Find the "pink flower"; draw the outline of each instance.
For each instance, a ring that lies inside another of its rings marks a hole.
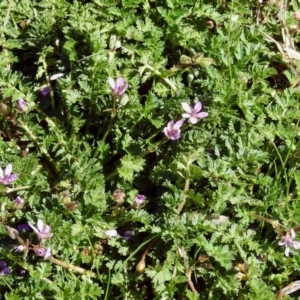
[[[184,118],[188,118],[189,119],[188,122],[192,124],[196,124],[199,120],[204,118],[208,116],[208,113],[206,112],[200,112],[202,108],[202,104],[201,102],[197,102],[193,108],[186,103],[184,102],[181,104],[186,113],[182,114],[183,119]]]
[[[278,243],[278,245],[283,246],[285,246],[285,254],[288,258],[290,250],[291,246],[292,247],[298,250],[300,249],[300,242],[294,241],[294,239],[296,235],[294,230],[292,229],[291,228],[290,233],[287,233],[286,236],[282,236],[281,240],[282,241]]]
[[[52,255],[51,252],[51,248],[47,247],[49,248],[43,249],[45,248],[39,248],[35,250],[35,254],[38,256],[43,257],[45,259],[46,259]]]
[[[168,139],[175,140],[179,139],[181,131],[180,128],[183,125],[184,121],[185,120],[181,120],[177,121],[174,125],[174,121],[173,120],[169,122],[168,123],[166,127],[165,127],[163,131],[164,131],[165,135]]]
[[[124,77],[119,77],[116,82],[115,82],[113,78],[109,77],[108,80],[110,86],[113,91],[113,94],[118,97],[122,96],[126,91],[128,89],[128,85],[125,81]]]
[[[12,174],[12,164],[8,164],[4,171],[3,171],[1,167],[0,168],[0,182],[5,185],[8,185],[14,181],[18,178],[18,174]]]
[[[51,231],[51,227],[45,224],[44,224],[42,220],[38,220],[37,223],[37,228],[32,225],[29,222],[28,224],[33,230],[36,234],[40,240],[44,240],[49,238],[53,236],[53,233]]]

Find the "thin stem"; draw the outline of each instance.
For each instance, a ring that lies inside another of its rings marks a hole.
[[[42,154],[46,157],[49,162],[54,168],[55,172],[59,171],[57,170],[59,169],[57,164],[50,155],[44,146],[43,146],[38,142],[37,138],[29,128],[26,124],[21,121],[20,122],[20,127],[23,128],[35,143],[39,149]]]
[[[55,258],[52,256],[51,256],[47,259],[50,261],[62,267],[81,274],[87,275],[93,278],[97,278],[99,279],[96,273],[87,270],[77,266],[75,266],[66,262],[64,262]]]
[[[22,187],[12,188],[6,188],[6,189],[5,191],[1,191],[0,194],[5,193],[9,194],[10,193],[22,190],[26,190],[31,188],[31,186],[20,186]]]
[[[177,91],[177,87],[167,78],[163,77],[162,73],[157,70],[156,70],[152,67],[148,65],[146,65],[146,67],[160,77],[175,91]]]
[[[181,212],[186,202],[187,194],[187,193],[189,189],[190,181],[189,174],[187,174],[185,182],[185,184],[183,192],[183,197],[182,195],[183,200],[179,205],[177,209],[177,214],[179,215]]]
[[[185,183],[184,188],[182,194],[182,198],[183,200],[179,205],[177,209],[177,214],[179,215],[181,212],[186,202],[187,194],[189,189],[190,183],[190,175],[189,168],[191,163],[191,159],[189,158],[186,163],[186,170]]]
[[[255,213],[251,213],[250,216],[252,216],[254,218],[261,220],[270,224],[271,224],[274,229],[282,236],[283,236],[283,234],[279,228],[280,226],[284,228],[285,230],[289,231],[289,228],[281,224],[277,221],[274,221],[270,219],[264,217],[256,214]]]
[[[111,271],[109,267],[108,269],[108,277],[106,289],[105,294],[105,296],[104,300],[109,299],[107,298],[108,296],[110,285],[111,275]]]
[[[1,35],[2,41],[3,39],[2,47],[4,54],[7,60],[7,62],[6,66],[7,70],[10,70],[11,68],[11,66],[9,62],[9,57],[7,48],[5,43],[6,41],[5,35],[4,32],[7,24],[9,20],[9,17],[12,6],[13,1],[11,0],[9,0],[8,8],[6,14],[5,21],[4,19],[3,27]]]
[[[116,103],[116,99],[114,96],[112,106],[112,110],[110,122],[104,135],[102,139],[103,143],[105,141],[110,131],[113,124],[113,122],[117,114]],[[97,148],[94,153],[93,156],[93,158],[97,157],[97,156],[99,153],[99,149]]]
[[[189,269],[186,270],[186,275],[188,280],[188,284],[193,293],[197,294],[197,291],[191,279],[191,270]]]
[[[167,138],[163,138],[162,140],[158,142],[155,146],[150,148],[146,151],[140,154],[139,157],[143,158],[144,157],[150,153],[155,152],[153,151],[157,150],[157,148],[169,141]]]
[[[2,276],[1,275],[2,279],[8,287],[10,290],[10,291],[14,291],[13,290],[11,286],[5,278],[6,277]]]
[[[46,54],[43,54],[42,57],[42,59],[44,70],[47,83],[50,93],[51,105],[52,109],[55,109],[55,105],[54,94],[51,84],[49,75],[47,69],[48,68],[46,60]]]

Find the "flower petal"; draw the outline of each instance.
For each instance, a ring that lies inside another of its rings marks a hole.
[[[285,245],[285,242],[280,242],[277,244],[281,246]]]
[[[118,90],[119,89],[124,86],[124,81],[125,83],[124,77],[119,77],[116,82],[116,86]]]
[[[288,257],[289,256],[290,248],[288,245],[284,245],[286,246],[285,251],[285,255]]]
[[[114,89],[116,85],[114,79],[110,77],[108,79],[109,84],[112,89]]]
[[[119,96],[123,95],[128,88],[128,84],[127,83],[125,84],[121,87],[120,86],[120,90],[118,90],[118,94]]]
[[[293,242],[293,247],[298,250],[300,249],[300,242],[294,241]]]
[[[202,103],[201,102],[197,102],[194,107],[194,110],[197,114],[200,110],[201,112],[202,107]]]
[[[163,131],[165,135],[169,140],[170,138],[170,137],[168,133],[168,129],[166,126]]]
[[[53,81],[65,75],[62,73],[56,73],[58,74],[53,74],[50,78],[51,81]]]
[[[12,170],[12,164],[8,164],[6,168],[5,169],[4,174],[5,176],[9,176],[11,174]]]
[[[189,123],[194,124],[196,124],[198,121],[198,119],[194,117],[190,117],[189,119]]]
[[[197,116],[197,117],[201,119],[202,119],[208,116],[208,113],[206,112],[201,112],[195,115]]]
[[[113,230],[108,230],[104,232],[107,236],[113,237],[119,234],[117,232],[115,229],[111,229]]]
[[[4,177],[4,173],[2,168],[0,166],[0,179],[3,179]]]
[[[11,268],[7,268],[3,269],[0,273],[0,275],[5,276],[11,273],[12,272]]]
[[[27,224],[31,227],[30,228],[34,229],[33,230],[37,235],[39,238],[39,233],[40,235],[39,230],[29,223]]]
[[[46,259],[52,255],[51,252],[51,248],[48,247],[46,250],[44,257],[44,259]]]
[[[39,219],[37,222],[37,227],[40,233],[44,228],[44,224],[43,221]]]
[[[183,116],[181,117],[186,118],[190,118],[192,116],[189,114],[185,113],[181,115]]]
[[[13,174],[12,174],[8,177],[6,181],[7,181],[8,185],[9,184],[16,180],[17,178],[18,180],[19,175],[15,173]]]
[[[174,131],[175,130],[179,129],[183,124],[184,122],[184,120],[180,120],[178,121],[177,121],[173,127]]]
[[[292,239],[294,239],[296,236],[294,229],[291,229],[290,231]]]
[[[188,113],[190,114],[192,112],[192,108],[190,107],[188,103],[184,102],[181,103],[183,109]]]

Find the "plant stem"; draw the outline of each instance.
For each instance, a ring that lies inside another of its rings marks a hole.
[[[97,278],[99,279],[96,273],[87,270],[77,266],[75,266],[66,262],[64,262],[55,258],[52,256],[51,256],[47,259],[50,261],[62,267],[70,270],[74,272],[82,274],[87,275],[93,278]]]
[[[20,186],[22,187],[12,188],[6,188],[6,190],[2,192],[0,192],[1,193],[8,193],[6,194],[22,190],[26,190],[31,188],[31,186]]]
[[[48,68],[46,60],[46,54],[45,52],[42,56],[42,59],[44,70],[47,83],[50,93],[51,105],[52,109],[55,109],[55,105],[54,94],[51,84],[49,76],[47,69]]]
[[[11,69],[11,66],[9,62],[9,58],[8,51],[6,45],[6,40],[5,36],[4,31],[9,20],[10,13],[12,6],[13,1],[11,0],[9,0],[8,7],[5,18],[3,25],[1,36],[2,40],[3,40],[2,47],[4,54],[4,55],[7,60],[6,69],[9,70]]]
[[[183,200],[179,205],[177,209],[177,214],[179,215],[181,212],[186,202],[187,194],[189,189],[190,181],[190,176],[189,172],[190,160],[187,161],[186,170],[186,175],[184,188],[182,194],[182,198]]]
[[[163,77],[162,73],[157,70],[156,70],[152,67],[148,65],[146,67],[160,77],[176,92],[177,90],[176,86],[167,78]]]
[[[50,155],[44,146],[43,146],[38,142],[37,138],[29,128],[24,122],[20,121],[20,127],[23,128],[35,143],[39,149],[42,154],[46,157],[49,162],[53,167],[56,173],[58,170],[59,169],[57,164]]]
[[[188,279],[188,284],[193,293],[197,294],[197,290],[196,290],[194,285],[191,279],[191,270],[189,269],[186,270],[186,275]]]

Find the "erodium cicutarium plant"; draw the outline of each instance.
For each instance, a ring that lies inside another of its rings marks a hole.
[[[300,220],[299,123],[299,3],[295,1],[174,1],[110,0],[84,1],[30,1],[2,0],[0,12],[0,224],[0,291],[3,299],[158,299],[289,299],[299,291]]]

